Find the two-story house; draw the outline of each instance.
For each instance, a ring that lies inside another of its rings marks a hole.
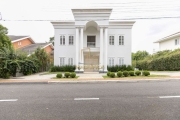
[[[71,9],[74,16],[75,21],[52,21],[51,23],[53,24],[55,32],[54,59],[54,65],[61,65],[59,66],[68,65],[76,65],[76,72],[82,73],[88,71],[97,71],[101,73],[103,72],[107,72],[107,66],[120,65],[131,65],[131,44],[132,46],[131,37],[131,31],[132,27],[135,22],[133,21],[110,21],[109,19],[112,9]]]

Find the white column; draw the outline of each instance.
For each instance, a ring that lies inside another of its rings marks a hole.
[[[80,65],[83,66],[84,66],[84,59],[82,58],[84,58],[83,53],[83,28],[81,28],[80,31],[81,34],[80,35],[81,40],[80,47],[80,53],[81,57],[80,55],[81,59],[80,57],[80,62],[83,63],[83,64]],[[81,68],[81,72],[82,71],[85,69]]]
[[[79,71],[78,69],[79,63],[78,65],[79,59],[79,48],[78,50],[79,46],[79,28],[76,28],[76,70],[74,71]]]
[[[103,63],[103,28],[101,26],[100,31],[100,61],[99,61],[100,63],[99,66],[100,64],[99,68],[100,66],[99,72],[102,72],[104,70],[102,69]]]
[[[104,41],[105,39],[104,43],[105,41],[104,48],[104,72],[107,72],[107,58],[108,60],[107,56],[108,42],[108,28],[105,28],[105,36]]]

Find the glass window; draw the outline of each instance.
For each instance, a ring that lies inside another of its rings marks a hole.
[[[119,65],[124,65],[124,58],[118,58],[119,60],[118,59]]]
[[[119,45],[124,45],[124,36],[119,36]]]
[[[64,66],[65,64],[65,59],[66,58],[62,57],[60,59],[60,66]]]
[[[114,66],[114,58],[109,58],[109,66]]]
[[[73,58],[69,58],[68,61],[68,65],[73,65]]]
[[[69,36],[69,45],[73,45],[74,43],[74,36]]]
[[[60,45],[65,45],[65,36],[60,36]]]
[[[114,45],[114,36],[109,36],[109,45]]]

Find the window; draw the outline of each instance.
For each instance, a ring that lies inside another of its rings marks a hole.
[[[18,42],[18,45],[21,45],[21,42]]]
[[[73,45],[74,43],[74,36],[69,36],[69,45]]]
[[[175,45],[178,45],[179,44],[179,40],[177,39],[175,39]]]
[[[124,58],[118,58],[118,65],[124,65]]]
[[[60,45],[65,45],[65,36],[63,35],[61,36],[60,37]]]
[[[119,36],[119,45],[124,45],[124,36]]]
[[[73,58],[68,58],[68,65],[73,65]]]
[[[109,58],[109,66],[114,66],[114,58]]]
[[[114,36],[109,36],[109,45],[114,45]]]
[[[60,66],[64,66],[65,64],[65,58],[64,57],[60,57]]]

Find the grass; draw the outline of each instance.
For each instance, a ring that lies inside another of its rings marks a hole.
[[[119,77],[115,76],[115,78],[156,78],[169,77],[168,75],[150,75],[148,76],[133,76],[123,77]],[[106,79],[107,78],[112,78],[108,76],[104,76],[102,77]]]

